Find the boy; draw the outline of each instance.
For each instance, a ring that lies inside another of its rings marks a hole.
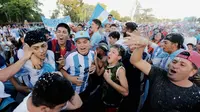
[[[110,45],[114,45],[120,38],[120,33],[116,31],[114,31],[110,33],[108,37],[109,37],[109,43]]]
[[[123,55],[124,55],[125,51],[122,46],[115,44],[117,45],[113,45],[110,49],[110,51],[108,54],[108,61],[107,59],[108,65],[104,73],[104,78],[106,82],[103,87],[104,91],[103,90],[103,95],[102,99],[107,111],[111,109],[113,111],[111,112],[116,112],[117,110],[117,106],[118,108],[120,104],[123,99],[123,96],[127,96],[129,92],[128,87],[128,82],[127,82],[125,69],[120,61],[121,60]]]
[[[55,58],[56,65],[56,69],[60,70],[64,65],[64,55],[74,49],[75,49],[75,47],[69,38],[70,30],[69,26],[68,25],[64,23],[60,23],[60,25],[59,23],[56,29],[56,39],[54,39],[50,41],[48,41],[48,50],[49,50],[53,51]],[[33,57],[34,55],[30,58],[35,61],[33,61],[33,66],[38,69],[40,69],[42,67],[42,63],[40,63],[40,61],[36,58]]]
[[[15,76],[22,84],[24,82],[27,87],[32,88],[34,88],[33,87],[38,79],[42,74],[46,72],[50,72],[55,71],[55,64],[54,55],[52,51],[46,49],[48,48],[45,35],[39,30],[32,30],[34,31],[29,31],[26,35],[25,40],[24,38],[25,43],[26,43],[30,46],[33,51],[35,58],[39,59],[40,63],[42,63],[42,65],[41,69],[37,69],[33,67],[32,62],[34,61],[29,60],[25,63],[23,67]],[[20,60],[20,57],[19,58]]]
[[[76,33],[75,38],[76,45],[77,49],[70,53],[66,55],[65,64],[66,65],[62,68],[65,70],[61,70],[61,71],[65,77],[66,78],[70,81],[72,82],[72,86],[74,90],[78,93],[82,93],[86,89],[88,81],[89,75],[89,69],[94,67],[91,66],[93,61],[94,61],[94,52],[90,50],[90,38],[88,33],[84,31],[80,31]],[[95,69],[91,70],[94,71],[95,71]]]

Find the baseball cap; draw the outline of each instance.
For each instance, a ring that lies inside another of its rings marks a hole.
[[[10,96],[9,94],[5,93],[5,88],[3,83],[1,81],[0,84],[0,98],[6,98]]]
[[[90,37],[88,32],[84,31],[80,31],[76,33],[75,36],[74,40],[75,42],[79,39],[81,38],[85,38],[89,40],[90,40]]]
[[[176,57],[178,57],[186,59],[193,63],[195,65],[196,65],[197,68],[200,68],[200,54],[195,51],[187,50],[188,51],[184,51],[178,54]]]
[[[182,47],[184,42],[184,38],[181,34],[177,33],[171,33],[167,35],[164,39],[165,40],[169,40],[170,42],[177,43]]]
[[[107,44],[105,43],[99,43],[98,47],[102,49],[103,51],[108,52],[109,50],[109,48]]]
[[[127,29],[130,29],[132,31],[136,30],[138,26],[136,23],[132,22],[127,22],[125,25]]]

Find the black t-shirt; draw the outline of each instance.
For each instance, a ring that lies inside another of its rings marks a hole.
[[[193,86],[186,88],[177,86],[170,81],[167,76],[167,72],[166,71],[156,67],[152,66],[148,77],[150,82],[149,93],[147,101],[145,105],[145,111],[152,112],[200,112],[200,88],[193,84]]]

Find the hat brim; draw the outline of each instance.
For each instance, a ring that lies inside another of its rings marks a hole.
[[[80,37],[76,39],[75,38],[75,42],[79,39],[86,39],[90,40],[90,38],[88,37]]]

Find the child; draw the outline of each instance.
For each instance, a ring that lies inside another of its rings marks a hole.
[[[123,96],[128,96],[128,85],[126,77],[125,68],[124,68],[122,63],[121,62],[122,57],[125,52],[125,51],[122,46],[115,44],[117,45],[113,45],[110,49],[110,51],[108,54],[108,61],[107,59],[108,65],[104,73],[104,78],[106,82],[105,83],[103,87],[103,95],[102,100],[105,107],[105,111],[108,112],[116,112],[118,107],[119,107],[121,100],[122,102]]]
[[[103,74],[105,69],[104,70],[104,66],[106,66],[107,54],[107,53],[109,49],[107,44],[102,42],[103,43],[99,43],[99,45],[96,49],[95,56],[95,64],[98,77],[99,76]]]
[[[33,51],[33,56],[37,59],[39,59],[39,63],[42,65],[36,68],[35,68],[32,63],[34,62],[30,59],[26,62],[19,72],[15,75],[15,78],[23,85],[19,85],[18,82],[17,84],[15,79],[13,79],[11,80],[14,85],[18,91],[21,91],[27,93],[31,91],[29,90],[32,89],[38,79],[43,73],[47,72],[51,72],[55,71],[55,61],[53,52],[49,50],[47,50],[47,45],[46,38],[44,34],[44,33],[39,30],[32,30],[34,31],[29,31],[26,35],[25,40],[24,38],[25,43],[27,43]],[[24,54],[22,54],[18,55],[21,56]],[[28,87],[24,87],[23,84],[26,86]],[[22,57],[19,57],[19,58],[20,59]],[[29,87],[30,89],[28,89]]]

